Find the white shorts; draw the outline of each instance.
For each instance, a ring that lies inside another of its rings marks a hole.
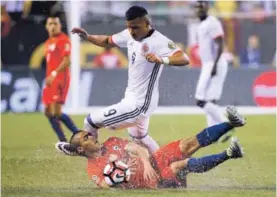
[[[117,129],[122,129],[132,127],[137,125],[140,123],[144,122],[144,120],[148,118],[148,115],[142,114],[140,108],[138,108],[134,102],[127,99],[123,99],[122,101],[116,104],[107,107],[101,110],[90,113],[86,119],[86,122],[90,123],[91,126],[98,128],[103,128],[103,127],[114,130]]]
[[[228,63],[224,60],[220,60],[218,63],[217,69],[217,73],[216,75],[212,77],[211,74],[213,66],[213,62],[208,63],[204,63],[202,66],[201,71],[196,89],[195,98],[198,100],[210,101],[213,100],[219,100],[222,94],[223,87],[227,72],[228,68]]]

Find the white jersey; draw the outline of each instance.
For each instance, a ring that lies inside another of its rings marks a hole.
[[[205,20],[201,21],[200,25],[198,27],[197,31],[197,35],[199,47],[199,55],[201,59],[202,65],[204,65],[207,63],[214,62],[217,54],[216,53],[216,46],[213,40],[220,36],[224,36],[224,32],[221,24],[219,20],[216,18],[212,16],[208,16]]]
[[[158,83],[163,67],[163,65],[148,62],[144,56],[149,53],[153,53],[161,57],[171,56],[176,52],[180,50],[172,41],[162,34],[156,30],[151,30],[148,36],[143,39],[144,40],[138,41],[134,40],[127,29],[126,29],[121,32],[113,35],[112,40],[118,47],[125,48],[127,47],[128,51],[129,66],[128,75],[128,83],[127,88],[125,92],[125,98],[129,100],[133,100],[140,109],[142,113],[151,113],[157,107],[158,103],[159,96],[158,87]]]

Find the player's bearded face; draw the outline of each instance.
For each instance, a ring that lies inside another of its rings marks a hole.
[[[80,144],[84,152],[89,154],[97,152],[101,149],[101,145],[96,138],[91,135],[91,134],[87,132],[83,132],[82,136],[80,138]]]
[[[134,39],[138,41],[145,37],[148,33],[149,29],[149,25],[145,19],[143,18],[136,18],[136,19],[129,21],[127,21],[127,27],[130,33],[133,38]]]
[[[207,6],[206,3],[198,2],[197,3],[194,8],[195,8],[195,11],[198,17],[202,17],[202,16],[206,15],[207,10]]]
[[[59,18],[48,18],[46,26],[46,28],[50,36],[53,36],[61,32],[61,24]]]

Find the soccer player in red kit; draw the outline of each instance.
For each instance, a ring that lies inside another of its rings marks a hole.
[[[103,172],[106,165],[111,162],[117,160],[121,161],[127,164],[131,171],[131,175],[130,180],[126,183],[119,184],[118,187],[125,189],[126,188],[130,189],[141,188],[147,189],[154,188],[178,187],[182,185],[178,175],[182,170],[188,173],[203,173],[230,159],[234,159],[243,157],[243,151],[237,139],[233,138],[228,149],[220,153],[199,158],[193,158],[191,157],[196,151],[217,141],[223,135],[235,127],[240,127],[246,124],[245,118],[238,113],[234,107],[229,106],[226,111],[229,121],[210,127],[206,128],[195,136],[189,138],[185,138],[168,144],[160,148],[150,156],[147,149],[135,143],[120,138],[114,137],[110,138],[101,145],[96,138],[86,131],[80,131],[72,136],[70,141],[70,145],[66,148],[59,144],[60,147],[55,147],[59,150],[69,155],[78,155],[88,157],[88,164],[87,171],[90,179],[99,187],[104,188],[110,187],[104,180]],[[64,143],[65,146],[69,144]]]
[[[45,83],[45,87],[43,91],[42,99],[45,106],[45,114],[49,121],[53,129],[56,133],[60,141],[66,141],[66,138],[60,126],[60,122],[62,122],[75,134],[78,130],[68,115],[62,112],[62,106],[65,102],[69,87],[70,83],[70,70],[69,72],[70,60],[71,44],[68,36],[61,31],[61,23],[59,17],[48,17],[47,21],[46,26],[49,36],[48,40],[45,43],[45,54],[47,66],[46,76]]]

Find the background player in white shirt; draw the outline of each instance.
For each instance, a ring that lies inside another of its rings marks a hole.
[[[224,44],[224,34],[222,26],[220,22],[217,18],[208,15],[208,1],[197,1],[195,7],[197,16],[201,20],[197,30],[197,36],[199,48],[199,55],[202,63],[201,72],[199,77],[195,95],[196,100],[199,107],[203,108],[206,114],[208,126],[212,126],[221,123],[225,121],[223,114],[219,107],[217,103],[221,96],[223,87],[227,72],[228,68],[227,62],[222,55]],[[230,136],[227,133],[221,140],[222,142],[227,141]]]
[[[98,134],[98,129],[105,127],[111,129],[127,128],[131,137],[141,143],[147,146],[150,151],[153,152],[158,149],[158,145],[148,134],[149,117],[158,105],[159,94],[158,89],[158,83],[162,69],[164,64],[179,66],[187,65],[189,62],[188,57],[169,39],[156,30],[152,29],[147,11],[143,8],[138,6],[133,6],[127,10],[125,15],[126,19],[127,28],[121,32],[111,36],[103,35],[89,35],[84,29],[78,28],[73,28],[72,33],[77,34],[82,38],[89,41],[98,46],[103,47],[113,47],[117,46],[121,48],[127,48],[129,62],[128,69],[128,84],[125,93],[125,97],[118,103],[105,108],[99,111],[90,113],[84,120],[85,130],[97,136]]]

